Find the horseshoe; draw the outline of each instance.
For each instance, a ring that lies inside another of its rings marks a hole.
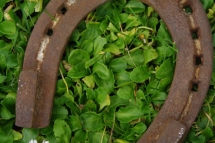
[[[137,143],[179,143],[183,141],[200,110],[208,90],[212,72],[213,51],[212,42],[212,38],[209,23],[203,8],[199,0],[140,0],[153,7],[158,13],[167,26],[178,49],[175,73],[169,94],[162,108],[146,132]],[[49,125],[52,109],[59,63],[66,45],[71,34],[81,20],[91,11],[108,0],[93,0],[89,2],[88,0],[51,0],[39,18],[30,37],[25,54],[23,68],[20,75],[18,87],[16,106],[16,126],[32,128],[42,128]],[[189,8],[190,12],[185,11]],[[50,17],[52,14],[54,18]]]

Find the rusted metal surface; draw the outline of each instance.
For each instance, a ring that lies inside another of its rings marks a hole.
[[[160,143],[169,142],[169,143],[182,142],[190,128],[197,116],[202,105],[208,89],[211,76],[212,72],[213,52],[212,43],[211,32],[208,20],[201,4],[199,0],[145,0],[145,2],[154,7],[166,24],[178,49],[176,65],[174,77],[169,94],[162,108],[149,128],[142,138],[139,141],[139,143],[143,142],[150,143],[156,142]],[[179,127],[183,130],[178,131],[178,136],[172,139],[164,141],[161,137],[171,136]],[[172,125],[173,120],[178,122],[182,125],[176,124]],[[192,12],[186,12],[185,10],[187,7]]]
[[[208,89],[212,71],[213,50],[212,45],[211,31],[208,20],[199,0],[140,0],[153,7],[159,14],[166,24],[178,49],[177,59],[174,77],[168,97],[162,108],[149,128],[138,143],[179,143],[183,141],[196,117],[202,105]],[[48,126],[50,121],[59,63],[66,45],[71,34],[78,24],[87,14],[108,0],[94,0],[89,2],[88,0],[51,0],[47,6],[45,12],[43,12],[38,20],[32,33],[27,47],[22,71],[19,80],[19,85],[16,108],[16,126],[32,128],[42,128]],[[54,18],[50,16],[51,14]]]

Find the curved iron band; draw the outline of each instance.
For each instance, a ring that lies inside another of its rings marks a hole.
[[[153,142],[182,142],[199,111],[206,95],[211,77],[212,67],[213,53],[211,33],[208,20],[200,2],[197,0],[142,0],[142,2],[149,4],[157,11],[166,24],[178,49],[176,66],[174,78],[168,97],[159,113],[147,131],[138,142],[144,142],[148,143]],[[66,45],[71,34],[78,24],[87,14],[98,6],[108,0],[95,0],[91,1],[83,0],[66,0],[68,1],[51,0],[44,11],[41,15],[37,22],[29,40],[24,59],[23,69],[20,75],[16,109],[16,126],[41,128],[49,125],[52,109],[59,63]],[[182,10],[186,6],[190,6],[193,12],[189,15]],[[198,90],[192,90],[192,86],[198,87]],[[192,38],[192,34],[196,34],[197,38]],[[65,13],[62,11],[67,10]]]
[[[211,31],[207,17],[201,4],[199,0],[146,0],[145,2],[153,7],[159,14],[164,21],[167,26],[178,49],[176,65],[173,81],[167,98],[164,105],[147,131],[143,136],[139,142],[145,142],[149,143],[154,142],[169,143],[182,142],[197,116],[202,105],[205,97],[207,93],[212,72],[213,52],[211,33]],[[190,7],[192,9],[192,13],[188,14],[182,10],[186,7]],[[192,37],[193,34],[198,37]],[[193,89],[195,87],[198,89]]]

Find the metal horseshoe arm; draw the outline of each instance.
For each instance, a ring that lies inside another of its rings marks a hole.
[[[139,142],[154,142],[165,143],[182,142],[196,118],[202,106],[205,96],[206,96],[211,78],[212,71],[213,55],[213,49],[212,44],[211,31],[207,17],[201,4],[199,0],[146,0],[145,2],[154,7],[164,21],[167,26],[178,49],[176,65],[173,81],[167,98],[164,105],[147,131]],[[186,12],[185,9],[190,8],[191,12]]]
[[[159,113],[147,131],[138,142],[141,143],[174,143],[182,142],[200,110],[208,89],[212,71],[213,52],[211,31],[208,20],[199,0],[143,0],[141,1],[153,7],[159,14],[167,26],[178,49],[176,67],[174,77],[168,97]],[[48,126],[50,121],[56,84],[59,63],[69,38],[71,34],[78,24],[87,14],[108,0],[94,0],[89,2],[88,0],[51,0],[38,20],[32,33],[25,53],[25,57],[22,71],[19,80],[16,108],[16,125],[24,127],[42,128]],[[191,9],[190,13],[186,12],[186,7]]]

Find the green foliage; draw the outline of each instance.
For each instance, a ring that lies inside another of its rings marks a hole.
[[[155,75],[157,75],[155,76],[159,79],[170,77],[170,79],[173,75],[174,66],[172,60],[171,59],[168,59],[164,60],[164,61],[157,70]]]
[[[102,115],[100,114],[98,114],[94,112],[87,112],[83,114],[80,117],[80,119],[83,125],[83,128],[87,131],[96,131],[101,130],[104,126],[103,120],[102,119]]]
[[[205,10],[209,9],[214,3],[214,1],[212,0],[201,0],[202,3]]]
[[[110,72],[107,67],[107,66],[100,62],[96,62],[93,67],[93,73],[96,73],[101,79],[106,80],[104,79],[109,79],[110,77]]]
[[[4,21],[0,23],[0,32],[1,34],[11,36],[9,35],[14,35],[16,31],[16,27],[14,22],[8,21]]]
[[[147,80],[148,78],[149,80],[150,74],[149,76],[148,66],[144,65],[144,66],[137,67],[133,69],[134,70],[130,73],[130,77],[132,81],[139,83],[141,83]]]
[[[13,121],[9,121],[7,122],[1,123],[0,126],[0,136],[1,142],[13,143],[13,136],[12,131]]]
[[[37,138],[39,134],[39,129],[30,129],[24,128],[22,131],[23,139],[22,137],[22,142],[28,142],[33,139],[37,139]]]
[[[153,8],[150,7],[137,0],[111,0],[100,6],[94,11],[90,12],[74,31],[70,39],[63,58],[62,57],[60,75],[57,80],[56,90],[52,115],[50,126],[42,129],[36,129],[18,128],[14,125],[16,96],[18,79],[22,66],[24,57],[24,53],[31,31],[37,20],[41,12],[50,0],[37,0],[39,1],[27,0],[22,1],[16,0],[0,0],[0,142],[7,143],[27,143],[32,139],[36,140],[40,143],[45,140],[51,143],[81,143],[85,142],[94,143],[123,143],[136,142],[147,129],[162,106],[167,96],[173,77],[176,58],[177,50],[165,25]],[[214,129],[215,123],[215,67],[214,69],[210,88],[202,109],[193,127],[190,131],[186,139],[185,143],[197,143],[214,142],[215,138],[215,133]],[[201,0],[210,22],[213,35],[213,46],[215,46],[215,5],[213,0]]]
[[[120,111],[116,112],[116,116],[120,122],[124,123],[128,123],[139,118],[141,118],[142,115],[143,117],[143,112],[141,110],[134,106],[127,106],[127,107],[119,109],[119,110]]]
[[[53,128],[54,134],[56,138],[56,140],[59,142],[68,143],[72,142],[69,140],[71,140],[70,135],[71,137],[71,130],[68,124],[63,120],[62,120],[59,119],[55,120]]]
[[[126,4],[124,8],[126,12],[137,13],[144,12],[145,10],[145,5],[142,3],[138,1],[130,0],[132,1],[130,1]]]

